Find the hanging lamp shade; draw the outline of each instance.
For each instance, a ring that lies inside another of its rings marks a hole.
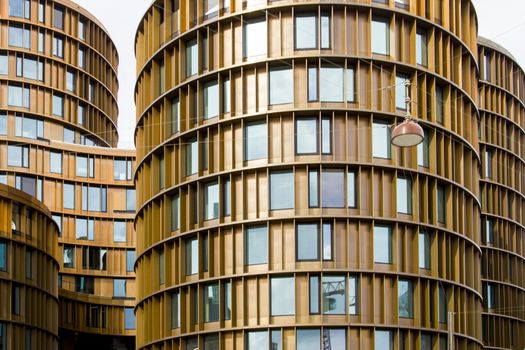
[[[408,118],[398,125],[394,127],[391,137],[391,143],[396,146],[401,147],[407,147],[416,146],[424,140],[424,132],[421,126],[416,122]]]

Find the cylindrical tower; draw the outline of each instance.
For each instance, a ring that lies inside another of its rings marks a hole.
[[[144,16],[136,34],[137,80],[136,86],[137,204],[137,349],[220,349],[445,349],[449,327],[453,329],[456,349],[482,349],[482,321],[478,129],[477,17],[470,1],[365,0],[344,2],[155,0]],[[390,127],[401,121],[406,109],[405,80],[411,81],[412,114],[426,130],[425,143],[411,149],[398,149],[390,145]]]
[[[59,305],[57,284],[59,265],[57,258],[58,254],[58,228],[48,209],[34,198],[16,189],[0,184],[0,288],[2,297],[0,299],[0,348],[8,350],[23,349],[58,349],[58,315]]]
[[[525,90],[525,74],[516,60],[507,50],[487,39],[479,37],[478,46],[480,69],[480,99],[479,108],[481,117],[480,148],[483,169],[480,183],[482,210],[482,278],[484,303],[483,326],[484,343],[487,349],[523,349],[525,345],[525,310],[522,306],[525,302],[524,268],[525,202],[525,184],[523,176],[525,172]]]
[[[61,229],[59,244],[60,273],[58,281],[61,307],[59,319],[60,337],[63,348],[132,348],[134,343],[134,307],[135,287],[133,265],[135,260],[133,223],[135,204],[135,194],[132,179],[134,152],[115,150],[118,139],[116,124],[118,112],[117,103],[118,84],[117,77],[118,56],[115,46],[101,23],[89,13],[73,2],[65,0],[10,0],[0,2],[0,181],[31,194],[47,206]]]

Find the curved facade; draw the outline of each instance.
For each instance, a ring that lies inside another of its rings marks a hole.
[[[496,44],[484,38],[479,38],[480,86],[480,96],[481,134],[480,151],[482,156],[483,174],[480,183],[482,207],[482,247],[483,251],[482,268],[482,276],[484,299],[483,325],[484,329],[484,342],[487,349],[520,349],[525,347],[525,311],[521,306],[525,302],[524,267],[524,252],[525,214],[523,209],[525,202],[525,150],[523,146],[525,142],[525,73],[510,53]]]
[[[478,138],[479,116],[478,108],[477,21],[471,1],[369,1],[325,2],[255,1],[155,1],[141,20],[136,37],[137,77],[136,90],[137,118],[136,138],[137,238],[137,349],[173,348],[178,349],[307,349],[343,349],[445,349],[448,326],[454,327],[456,349],[482,349],[481,227],[479,193],[480,160]],[[405,80],[409,79],[412,111],[426,131],[426,142],[416,149],[398,149],[389,145],[390,127],[405,115]]]
[[[116,48],[102,25],[90,14],[71,1],[11,0],[0,3],[0,168],[0,181],[31,194],[47,206],[61,229],[58,253],[60,263],[59,292],[61,306],[59,320],[61,348],[133,348],[135,328],[133,311],[135,292],[135,284],[133,267],[135,251],[133,220],[135,207],[135,193],[132,180],[135,151],[115,150],[118,140],[116,125],[118,112],[117,103],[118,84],[117,77],[118,56]]]
[[[0,289],[2,296],[0,303],[0,348],[5,349],[58,349],[58,312],[59,308],[57,279],[59,270],[58,255],[58,229],[48,209],[35,199],[19,190],[0,184]]]

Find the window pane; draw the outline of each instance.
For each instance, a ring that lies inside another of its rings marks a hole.
[[[318,244],[319,240],[319,229],[318,224],[297,224],[296,232],[297,234],[297,260],[318,260],[319,256],[318,252],[319,252]]]
[[[66,209],[75,209],[75,186],[72,184],[65,183],[63,189],[63,207]]]
[[[224,185],[223,200],[224,206],[223,204],[224,212],[224,216],[230,216],[231,214],[231,184],[230,180],[224,180]]]
[[[429,138],[428,131],[425,131],[425,136],[423,140],[417,147],[418,165],[421,166],[425,167],[429,167]]]
[[[392,339],[391,332],[389,331],[384,331],[376,330],[375,333],[374,344],[375,342],[375,350],[392,350]]]
[[[205,220],[208,220],[218,218],[219,208],[219,187],[218,183],[212,183],[214,184],[209,184],[205,186],[205,207],[204,209],[205,213]]]
[[[440,323],[447,323],[447,319],[448,315],[447,316],[448,311],[447,298],[445,290],[442,286],[438,286],[438,318]]]
[[[223,85],[223,112],[225,113],[229,113],[231,109],[231,101],[230,84],[230,80],[229,78],[225,78]]]
[[[50,152],[50,172],[55,173],[61,174],[62,172],[62,153]]]
[[[330,345],[330,350],[333,349],[333,350],[340,349],[342,350],[347,349],[346,344],[346,333],[345,329],[329,329],[325,328],[323,331],[323,341],[328,341]]]
[[[390,136],[390,127],[384,122],[373,122],[373,135],[372,133],[373,140],[373,157],[381,158],[385,158],[389,159],[391,151]]]
[[[282,350],[282,341],[281,330],[277,329],[278,330],[272,330],[271,333],[271,350]]]
[[[309,306],[310,314],[317,314],[320,312],[319,307],[319,277],[317,276],[310,276],[309,283],[309,295],[310,297],[309,302]]]
[[[316,28],[317,30],[316,15],[311,15],[307,16],[295,16],[295,49],[315,49],[317,46],[317,37]]]
[[[387,19],[378,17],[372,20],[371,36],[372,45],[371,43],[372,53],[378,54],[389,55],[390,51],[390,39],[389,24]]]
[[[321,18],[321,49],[329,49],[330,47],[330,17],[326,15],[322,15]]]
[[[271,316],[294,315],[295,313],[295,281],[294,277],[271,277]]]
[[[347,203],[348,207],[354,208],[357,206],[356,201],[356,197],[357,193],[356,190],[356,173],[353,171],[349,171],[347,175]]]
[[[186,146],[186,175],[190,175],[194,174],[198,172],[198,143],[196,139],[194,139],[189,141],[189,142]]]
[[[374,262],[379,263],[384,263],[391,264],[392,262],[391,231],[389,226],[377,225],[374,228]]]
[[[348,280],[349,285],[348,290],[348,294],[349,298],[348,301],[349,309],[349,313],[350,315],[354,315],[358,314],[359,300],[359,284],[358,277],[352,276],[350,276]]]
[[[322,153],[325,154],[330,154],[331,152],[331,119],[327,118],[322,118],[321,125],[321,137]]]
[[[292,171],[285,171],[281,172],[275,172],[270,174],[270,210],[290,209],[294,207],[294,175]]]
[[[245,139],[245,147],[244,156],[245,160],[252,160],[266,158],[267,156],[267,129],[266,122],[257,122],[255,123],[251,123],[246,125],[244,133]]]
[[[75,80],[75,73],[69,70],[67,71],[66,72],[66,89],[69,91],[75,92],[76,88]]]
[[[251,331],[246,333],[246,346],[247,350],[263,350],[268,349],[269,344],[268,343],[268,331]]]
[[[317,120],[312,118],[305,119],[296,119],[296,150],[297,154],[313,154],[318,152],[317,143],[318,138],[317,135]]]
[[[432,336],[429,334],[421,334],[421,345],[420,350],[432,350]]]
[[[343,68],[335,67],[321,66],[320,73],[320,100],[323,102],[343,102],[343,75],[344,71]]]
[[[406,178],[399,177],[397,180],[397,212],[407,214],[412,214],[412,195],[411,180]]]
[[[346,71],[346,100],[349,102],[355,102],[355,73],[353,68],[348,68]]]
[[[427,66],[428,61],[427,40],[427,34],[426,30],[419,28],[417,29],[416,40],[416,63],[425,66]]]
[[[411,281],[403,280],[398,280],[398,309],[399,317],[409,318],[413,317],[413,296],[412,285]]]
[[[198,273],[198,241],[196,237],[186,240],[186,275],[190,275]]]
[[[171,134],[175,133],[179,131],[180,119],[180,105],[179,98],[178,96],[172,99],[171,120]]]
[[[323,314],[346,314],[346,276],[323,276],[322,281],[322,287],[323,299],[322,303],[323,307]]]
[[[210,335],[205,335],[204,338],[204,350],[219,350],[219,336],[216,334],[212,334]]]
[[[63,117],[63,97],[59,96],[53,95],[53,105],[52,109],[53,115],[60,116],[58,117]]]
[[[7,124],[8,126],[7,119],[7,115],[4,113],[0,113],[0,135],[7,135]]]
[[[180,227],[180,209],[179,196],[177,195],[173,197],[172,198],[171,205],[172,203],[171,212],[171,230],[174,231],[179,229]]]
[[[395,82],[396,86],[395,88],[396,102],[396,107],[397,109],[406,110],[406,100],[407,96],[406,92],[406,82],[408,79],[408,77],[404,75],[397,75],[396,78]]]
[[[309,171],[309,207],[318,207],[319,205],[319,193],[318,189],[319,183],[319,178],[318,180],[319,172],[316,170],[313,170]]]
[[[75,264],[75,247],[73,246],[64,245],[63,260],[63,264],[64,268],[74,268]]]
[[[296,350],[319,350],[321,346],[320,333],[320,329],[297,329],[296,334]]]
[[[430,238],[428,233],[424,232],[420,232],[419,235],[419,268],[428,269],[430,269]]]
[[[248,265],[263,264],[267,262],[267,249],[268,245],[267,240],[267,226],[262,226],[260,227],[251,227],[246,229],[246,264]]]
[[[322,237],[323,251],[322,249],[323,255],[323,260],[332,260],[332,224],[328,223],[323,223],[322,228]]]
[[[126,222],[124,221],[114,221],[114,239],[113,237],[114,242],[126,242]]]
[[[132,330],[136,328],[136,321],[134,312],[133,308],[130,308],[126,307],[125,310],[125,329],[128,330]]]
[[[191,76],[197,74],[198,68],[198,51],[197,40],[195,39],[190,41],[186,44],[186,74],[187,76]]]
[[[258,56],[266,56],[267,50],[267,28],[265,19],[257,19],[250,22],[245,23],[244,27],[243,46],[243,53],[245,58],[254,58]]]
[[[204,119],[208,119],[216,117],[219,115],[219,100],[218,81],[213,81],[204,85],[203,93],[204,107],[203,105],[204,115]]]
[[[322,181],[322,207],[327,208],[341,208],[345,206],[344,189],[344,170],[323,170],[321,179]]]
[[[135,211],[136,203],[136,192],[133,188],[133,190],[127,189],[126,192],[126,210],[129,211]]]
[[[64,16],[63,11],[62,9],[55,6],[54,8],[53,17],[53,21],[54,27],[64,30]]]
[[[442,87],[438,86],[436,86],[436,121],[439,123],[443,124],[444,112],[444,92]]]
[[[171,327],[172,329],[179,328],[180,326],[180,293],[177,291],[171,294]]]
[[[445,200],[446,202],[445,194],[445,190],[443,185],[438,185],[437,188],[437,221],[441,223],[445,223],[446,218],[445,205],[446,205]]]
[[[231,309],[232,307],[231,302],[232,304],[231,297],[231,283],[229,282],[225,282],[223,286],[224,288],[224,319],[226,320],[230,320],[231,318]]]
[[[204,322],[214,322],[219,320],[219,288],[218,284],[213,284],[204,287]]]
[[[317,101],[318,99],[318,81],[317,77],[318,73],[318,70],[316,65],[309,65],[308,70],[308,101]]]
[[[127,250],[126,253],[126,271],[129,272],[134,272],[134,265],[136,257],[135,254],[135,250]]]
[[[272,105],[279,104],[292,103],[293,101],[294,84],[293,83],[293,69],[289,68],[277,67],[279,68],[270,68],[269,73],[269,104]]]

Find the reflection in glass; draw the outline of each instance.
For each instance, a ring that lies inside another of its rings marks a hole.
[[[319,253],[318,244],[319,239],[318,232],[318,224],[298,224],[296,229],[297,235],[296,239],[297,241],[297,260],[319,260]]]
[[[413,305],[412,284],[410,281],[404,280],[398,280],[398,311],[399,317],[409,318],[413,317]]]
[[[204,193],[205,197],[204,201],[205,205],[204,212],[205,210],[205,220],[208,220],[218,218],[219,208],[219,186],[217,182],[205,185],[205,189]]]
[[[296,120],[296,150],[297,154],[310,154],[317,153],[317,139],[318,141],[317,133],[317,119],[313,118],[302,118]]]
[[[323,276],[322,281],[322,298],[323,314],[346,314],[346,276],[342,275],[340,276]]]
[[[379,263],[385,263],[390,264],[392,263],[391,232],[389,226],[379,225],[374,225],[374,262]]]
[[[267,226],[261,226],[259,227],[250,227],[246,229],[246,264],[249,265],[263,264],[267,262]]]
[[[292,171],[283,171],[279,172],[274,172],[270,174],[270,210],[290,209],[294,207],[294,175]]]
[[[320,100],[323,102],[343,102],[343,88],[344,84],[343,73],[344,72],[343,68],[338,67],[334,66],[321,66],[320,73]]]
[[[219,320],[219,288],[218,284],[212,284],[204,287],[204,322],[214,322]]]
[[[255,350],[268,349],[269,344],[268,343],[268,331],[251,331],[246,333],[246,349],[249,350]]]
[[[293,83],[293,69],[286,67],[278,67],[274,68],[270,68],[269,73],[269,105],[292,103],[293,101],[294,84]]]
[[[317,46],[317,31],[316,33],[317,25],[317,19],[315,15],[299,15],[295,17],[295,49],[315,49]]]
[[[322,207],[327,208],[341,208],[345,206],[344,190],[344,171],[342,170],[328,169],[330,170],[323,170],[321,179],[322,181]]]
[[[316,350],[320,349],[321,344],[320,335],[320,329],[297,329],[296,334],[296,350]]]
[[[294,277],[271,277],[271,316],[294,315],[295,313],[295,281]]]
[[[386,122],[380,122],[378,121],[373,123],[372,129],[373,147],[373,157],[390,159],[391,150],[390,135],[391,130]]]
[[[266,121],[258,122],[250,123],[246,124],[244,131],[244,160],[252,160],[266,158],[267,156],[267,130]]]

